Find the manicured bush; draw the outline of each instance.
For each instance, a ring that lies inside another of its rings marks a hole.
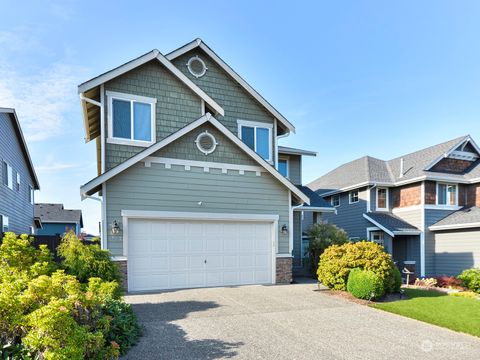
[[[75,275],[80,282],[85,282],[92,277],[99,277],[106,281],[120,281],[120,273],[117,264],[110,259],[110,253],[106,250],[102,250],[98,244],[84,245],[76,236],[72,231],[64,236],[60,245],[57,249],[58,254],[62,257],[62,265],[68,274]]]
[[[384,288],[382,279],[378,275],[373,272],[369,270],[362,270],[357,268],[350,271],[347,284],[347,291],[357,298],[362,299],[370,300],[371,299],[378,299],[384,295]]]
[[[355,268],[372,271],[382,279],[385,292],[389,293],[395,291],[395,278],[394,269],[396,268],[392,259],[391,255],[385,252],[383,247],[373,242],[364,241],[353,243],[348,243],[341,245],[333,245],[327,248],[321,256],[319,266],[317,271],[318,279],[327,287],[339,290],[346,290],[347,279],[351,270]]]
[[[399,292],[401,288],[403,281],[402,276],[399,269],[396,266],[393,270],[394,278],[394,286],[392,290],[392,292]]]
[[[479,294],[472,291],[462,291],[458,292],[449,292],[448,295],[451,296],[467,298],[478,299],[480,300],[480,296]]]
[[[316,273],[317,266],[319,262],[319,258],[326,248],[334,244],[340,245],[349,242],[347,233],[342,229],[337,227],[336,225],[324,222],[314,224],[307,232],[309,239],[308,251],[309,257],[309,263],[312,267],[312,274]]]
[[[435,278],[437,282],[437,286],[442,288],[461,289],[463,288],[463,281],[455,277],[443,275],[442,276],[438,276]]]
[[[477,293],[480,293],[480,268],[471,268],[473,269],[468,269],[463,271],[458,277],[459,279],[463,281],[464,286],[470,290]]]

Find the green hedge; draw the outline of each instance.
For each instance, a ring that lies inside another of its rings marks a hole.
[[[373,272],[369,270],[362,270],[357,268],[350,271],[347,284],[347,291],[357,298],[369,300],[374,299],[378,299],[384,295],[384,288],[382,279],[378,275]]]
[[[477,293],[480,293],[480,268],[471,268],[473,269],[468,269],[463,271],[458,277],[459,279],[463,281],[464,286],[468,288],[470,290]]]

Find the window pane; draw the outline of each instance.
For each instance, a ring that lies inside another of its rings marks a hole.
[[[287,161],[285,160],[280,159],[278,162],[278,171],[285,177],[287,177]]]
[[[266,160],[270,160],[269,136],[270,131],[266,128],[257,128],[256,131],[256,152]]]
[[[438,195],[437,193],[438,203],[440,205],[445,205],[447,204],[446,193],[446,185],[444,184],[438,184]]]
[[[241,129],[241,136],[242,140],[247,146],[253,150],[255,150],[254,139],[254,128],[252,127],[242,126]]]
[[[456,186],[454,185],[449,185],[447,186],[448,196],[448,204],[451,205],[456,205]]]
[[[7,164],[8,163],[4,162],[3,161],[2,168],[3,184],[6,185],[8,185],[8,181],[7,178],[8,180],[7,168]]]
[[[127,139],[131,139],[131,113],[130,102],[121,100],[113,99],[112,103],[113,109],[113,137]]]
[[[378,189],[377,193],[378,199],[378,208],[382,208],[382,209],[386,208],[386,189]]]
[[[134,105],[134,139],[137,140],[147,141],[151,141],[152,138],[151,133],[151,105],[149,104],[135,102]]]

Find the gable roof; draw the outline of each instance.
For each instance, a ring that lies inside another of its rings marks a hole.
[[[99,135],[95,122],[99,121],[99,112],[94,110],[89,109],[91,104],[97,106],[102,105],[84,94],[90,92],[102,84],[111,80],[152,60],[156,60],[163,65],[176,77],[209,105],[220,115],[224,116],[224,109],[169,61],[166,57],[161,54],[159,50],[155,49],[141,56],[89,80],[83,83],[78,86],[78,92],[80,96],[83,111],[86,136],[86,143]],[[94,114],[93,119],[89,119],[89,114]]]
[[[282,154],[298,155],[311,156],[317,156],[318,154],[317,152],[301,149],[288,147],[284,146],[278,146],[278,152]]]
[[[416,227],[407,222],[391,213],[387,212],[369,212],[364,214],[363,213],[363,217],[379,228],[384,231],[388,234],[393,237],[396,235],[416,235],[422,232]]]
[[[467,135],[438,144],[386,161],[368,156],[357,159],[342,165],[308,184],[309,187],[325,196],[331,194],[369,185],[395,186],[428,179],[436,180],[455,181],[467,183],[480,181],[480,160],[475,161],[465,174],[453,174],[429,170],[432,166],[445,157],[463,143],[467,141],[475,145],[471,136]],[[402,162],[403,160],[403,172],[401,175]]]
[[[309,204],[309,198],[287,179],[255,152],[251,149],[229,130],[211,115],[208,113],[201,117],[162,140],[154,144],[120,164],[104,173],[87,183],[81,186],[81,192],[82,200],[86,195],[90,195],[100,190],[100,187],[103,183],[159,150],[208,121],[252,158],[264,168],[279,181],[284,185],[301,201]]]
[[[33,182],[33,186],[36,191],[40,189],[39,183],[28,149],[17,115],[14,109],[10,108],[0,108],[0,113],[4,113],[9,115],[11,119],[21,147]]]
[[[35,204],[34,213],[35,218],[39,218],[42,223],[79,223],[82,228],[83,226],[82,210],[72,210],[64,209],[63,204],[39,203]]]
[[[308,205],[304,205],[294,208],[294,210],[301,211],[329,212],[333,212],[336,213],[336,208],[334,207],[315,192],[309,188],[305,186],[299,185],[295,185],[310,199],[310,203]]]
[[[213,51],[209,46],[204,43],[202,39],[198,38],[167,54],[166,57],[168,60],[172,60],[196,48],[199,48],[205,52],[211,58],[245,90],[279,121],[282,124],[291,132],[295,134],[295,127],[261,95],[251,86],[237,73]]]
[[[480,207],[474,207],[470,207],[459,210],[452,213],[429,227],[429,230],[434,231],[454,229],[471,228],[480,228]]]

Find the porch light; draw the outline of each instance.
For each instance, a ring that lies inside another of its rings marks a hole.
[[[288,228],[286,224],[284,224],[281,229],[281,233],[284,235],[287,235],[288,233]]]
[[[112,234],[115,235],[119,233],[120,229],[120,227],[117,221],[118,220],[114,220],[112,224]]]

